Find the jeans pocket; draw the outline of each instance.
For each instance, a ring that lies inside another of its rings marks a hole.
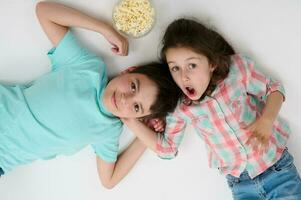
[[[226,175],[226,177],[227,183],[230,189],[232,189],[234,185],[235,181],[233,177],[230,175]]]
[[[228,187],[231,189],[233,188],[234,182],[227,180]]]
[[[273,171],[278,172],[279,172],[291,169],[294,165],[293,162],[294,160],[292,154],[291,156],[287,150],[284,150],[284,151],[281,157],[272,167]]]

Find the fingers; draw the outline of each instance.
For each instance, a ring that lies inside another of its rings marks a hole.
[[[262,142],[261,140],[260,148],[260,152],[259,152],[261,155],[265,153],[266,152],[267,152],[269,144],[269,139],[267,138],[263,138]]]
[[[126,39],[122,39],[119,44],[112,44],[113,46],[111,49],[113,53],[121,56],[127,56],[128,54],[128,41]]]
[[[254,137],[249,140],[249,145],[253,148],[253,152],[254,151],[256,156],[257,156],[261,155],[261,144],[257,137]]]
[[[156,132],[163,132],[165,128],[165,120],[164,120],[157,118],[153,118],[155,119],[150,119],[144,120],[144,122],[145,124]]]
[[[166,126],[165,121],[163,121],[159,120],[157,123],[156,125],[155,123],[155,130],[158,132],[163,132],[165,129],[165,124]]]
[[[112,47],[111,50],[114,54],[119,54],[119,50],[118,47]]]
[[[163,132],[165,127],[163,123],[160,121],[158,122],[154,125],[154,128],[157,133],[158,132]]]
[[[253,136],[251,136],[248,140],[246,144],[252,147],[255,152],[259,149],[256,148],[258,147],[257,144],[258,144],[257,137]]]
[[[254,131],[247,141],[246,144],[252,147],[256,155],[260,155],[264,154],[267,150],[269,143],[269,138],[266,138],[264,134],[259,133],[256,131]]]
[[[124,48],[123,55],[126,56],[128,55],[128,51],[129,45],[128,40],[125,40]]]
[[[256,128],[256,126],[254,124],[254,122],[250,124],[243,129],[245,129],[250,131],[254,131]]]

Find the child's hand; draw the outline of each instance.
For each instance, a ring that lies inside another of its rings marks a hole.
[[[271,120],[261,117],[254,122],[248,126],[247,127],[246,129],[252,132],[252,135],[251,135],[246,143],[247,145],[251,145],[254,149],[256,151],[261,155],[262,154],[267,151],[268,146],[269,144],[270,136],[272,132],[272,127],[273,123]]]
[[[165,129],[166,122],[164,118],[153,118],[151,119],[147,119],[143,120],[143,123],[156,132],[163,132]]]
[[[123,123],[129,127],[133,126],[136,123],[142,123],[144,124],[151,129],[156,132],[163,132],[165,128],[166,123],[164,118],[156,118],[150,119],[140,120],[133,118],[129,119],[127,118],[120,118]]]
[[[104,34],[105,37],[108,41],[113,47],[111,48],[112,52],[118,55],[124,56],[128,55],[128,40],[112,28],[111,29],[108,33],[109,34]]]

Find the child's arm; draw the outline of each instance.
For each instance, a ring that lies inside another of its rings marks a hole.
[[[238,65],[242,74],[245,86],[248,94],[256,96],[259,100],[265,103],[265,108],[261,111],[261,115],[252,123],[245,128],[252,132],[246,144],[251,145],[255,151],[261,154],[267,150],[270,141],[270,137],[272,133],[274,121],[276,119],[282,104],[285,99],[285,92],[284,88],[280,82],[267,75],[263,73],[257,68],[257,64],[249,58],[245,56],[239,57],[234,58],[240,60],[242,57],[244,65]]]
[[[127,40],[119,34],[110,26],[99,20],[86,15],[76,10],[57,3],[41,2],[37,4],[36,10],[38,18],[46,34],[52,43],[57,46],[60,41],[64,36],[68,30],[68,27],[76,26],[99,32],[112,44],[116,47],[112,49],[115,54],[116,53],[120,55],[127,55]],[[99,158],[97,160],[98,170],[100,174],[99,175],[104,186],[108,188],[112,188],[114,186],[125,176],[145,150],[144,145],[137,140],[135,140],[126,151],[119,156],[115,164],[114,162],[107,162]]]
[[[282,105],[283,101],[284,101],[284,97],[282,93],[278,91],[275,91],[268,96],[265,107],[262,114],[261,118],[265,119],[266,120],[271,122],[269,123],[273,123],[277,117]]]
[[[97,158],[98,173],[102,183],[105,187],[109,189],[114,187],[118,183],[125,177],[145,150],[146,146],[142,142],[140,139],[136,138],[132,143],[123,153],[118,156],[116,163],[109,163],[98,157]],[[137,123],[141,124],[141,127],[136,127],[139,128],[143,127],[145,133],[154,134],[151,129],[147,127],[151,127],[152,129],[162,131],[164,122],[160,120],[150,123],[147,121],[143,123],[138,120],[137,119]],[[156,140],[153,141],[156,143]],[[136,119],[134,119],[136,123]]]
[[[251,145],[261,154],[265,151],[269,143],[270,136],[272,132],[273,123],[277,117],[283,102],[284,98],[283,94],[279,91],[275,91],[270,94],[267,98],[266,103],[261,116],[253,123],[248,126],[247,129],[253,132],[249,139],[248,138],[247,144]]]
[[[125,118],[121,119],[126,126],[150,149],[158,154],[156,146],[157,144],[157,133],[148,127],[137,119],[132,118],[128,119]]]
[[[37,16],[44,31],[54,46],[58,44],[68,30],[68,27],[79,27],[94,31],[95,31],[101,34],[113,45],[112,49],[113,53],[120,55],[127,55],[128,51],[128,42],[126,39],[113,29],[113,27],[99,20],[85,14],[77,10],[63,5],[58,3],[50,2],[39,2],[36,7]]]
[[[146,148],[146,147],[141,141],[136,138],[132,143],[124,152],[119,155],[116,162],[114,163],[109,163],[103,160],[99,157],[97,155],[97,167],[99,176],[102,183],[104,187],[108,189],[112,188],[121,181],[123,177],[125,177],[135,164],[140,157],[144,152]]]
[[[184,131],[186,127],[186,122],[177,115],[176,112],[166,117],[166,124],[165,129],[163,133],[157,133],[140,121],[136,119],[124,119],[126,118],[121,119],[138,138],[149,148],[153,151],[160,157],[164,159],[170,159],[174,158],[177,154],[179,145],[182,141],[184,135]],[[161,129],[162,124],[159,123],[154,126],[155,130],[157,128]],[[158,127],[155,126],[158,125]]]

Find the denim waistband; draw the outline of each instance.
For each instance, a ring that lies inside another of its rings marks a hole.
[[[247,171],[246,170],[241,173],[239,178],[233,176],[229,174],[227,175],[226,176],[227,179],[232,180],[237,182],[245,180],[247,180],[251,179]],[[281,156],[278,161],[268,168],[272,168],[284,159],[286,159],[286,157],[290,156],[289,152],[288,152],[287,148],[285,148]]]

